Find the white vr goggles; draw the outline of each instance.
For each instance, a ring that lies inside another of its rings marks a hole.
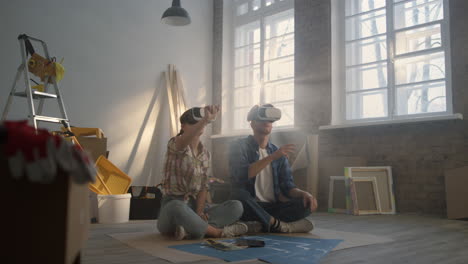
[[[193,119],[197,121],[200,121],[204,116],[204,112],[203,108],[199,107],[195,107],[191,109]]]
[[[249,122],[254,120],[259,121],[266,121],[273,122],[277,121],[281,119],[281,110],[272,106],[255,106],[257,107],[252,108],[249,113],[247,119]]]

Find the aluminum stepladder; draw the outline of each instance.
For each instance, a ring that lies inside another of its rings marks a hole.
[[[65,108],[58,84],[55,76],[49,76],[44,82],[44,92],[37,91],[32,89],[31,84],[30,74],[28,70],[28,54],[26,46],[26,43],[29,39],[29,43],[33,41],[41,44],[44,51],[45,58],[50,61],[51,61],[46,43],[39,39],[22,34],[18,36],[22,60],[22,62],[18,68],[14,82],[2,115],[2,121],[6,120],[11,105],[14,97],[25,97],[27,100],[29,110],[29,114],[28,118],[34,127],[37,129],[39,121],[45,122],[63,124],[69,124],[69,120],[67,116]],[[61,117],[53,117],[41,115],[43,108],[45,99],[56,99],[61,113]],[[24,92],[16,92],[17,84],[21,77],[23,76],[26,86]],[[48,89],[49,83],[52,83],[55,93],[48,93]],[[34,100],[39,100],[37,111],[34,104]]]

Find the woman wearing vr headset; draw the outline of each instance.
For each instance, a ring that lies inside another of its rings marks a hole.
[[[205,236],[212,237],[232,237],[242,235],[249,230],[245,223],[238,222],[243,212],[242,204],[238,201],[231,200],[209,208],[205,205],[207,193],[210,162],[210,154],[200,141],[200,137],[203,133],[205,126],[215,120],[219,110],[219,106],[211,105],[203,108],[195,107],[184,112],[180,118],[181,130],[179,134],[169,140],[165,159],[162,206],[157,226],[162,234],[174,236],[177,241],[188,238],[199,239]]]

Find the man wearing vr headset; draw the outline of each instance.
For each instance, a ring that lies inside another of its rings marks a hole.
[[[311,194],[297,188],[293,181],[290,166],[287,159],[288,154],[293,153],[295,149],[293,144],[284,145],[279,148],[270,142],[270,136],[272,129],[272,123],[281,118],[281,111],[270,104],[260,106],[256,105],[249,112],[247,118],[254,134],[234,141],[231,146],[229,159],[231,180],[233,186],[231,198],[242,202],[244,209],[242,220],[247,221],[257,221],[261,223],[263,232],[278,232],[285,233],[308,232],[312,230],[314,226],[311,220],[307,218],[311,213],[317,209],[317,201]]]
[[[212,237],[231,237],[245,234],[248,230],[247,223],[237,222],[241,216],[243,211],[242,204],[238,201],[227,201],[219,205],[206,208],[205,204],[207,193],[210,162],[210,154],[200,141],[200,137],[203,133],[206,126],[214,120],[219,112],[219,106],[207,106],[203,108],[195,107],[184,112],[180,118],[181,130],[179,134],[169,140],[165,160],[163,186],[163,196],[161,209],[157,224],[158,230],[163,234],[172,236],[178,241],[186,238],[199,239],[205,236]]]

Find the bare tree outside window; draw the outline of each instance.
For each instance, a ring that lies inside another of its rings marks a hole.
[[[346,64],[345,98],[346,112],[345,120],[390,119],[413,115],[444,113],[448,111],[447,82],[445,59],[448,54],[448,45],[443,37],[449,25],[444,16],[444,3],[448,0],[408,0],[404,1],[390,0],[344,0],[345,16],[344,23],[346,38],[345,44]]]

